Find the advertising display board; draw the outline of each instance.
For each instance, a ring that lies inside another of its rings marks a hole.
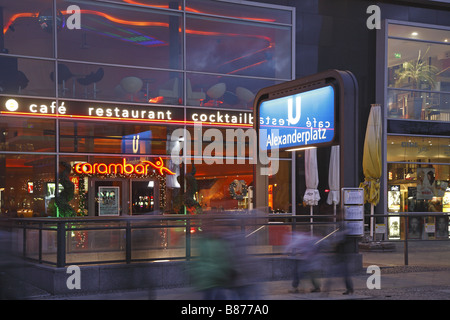
[[[120,213],[120,188],[112,186],[100,186],[98,193],[98,202],[99,216],[118,216]]]
[[[344,213],[344,220],[346,228],[347,233],[352,236],[364,236],[364,190],[361,188],[342,188],[342,205]]]

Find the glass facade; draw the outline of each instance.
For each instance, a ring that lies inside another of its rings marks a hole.
[[[254,96],[261,88],[293,79],[294,61],[293,57],[294,9],[280,6],[267,6],[243,2],[215,2],[199,0],[159,1],[91,1],[72,4],[62,0],[12,1],[0,0],[0,145],[0,201],[3,215],[25,217],[105,216],[114,215],[197,213],[251,208],[253,169],[251,141],[244,142],[242,151],[234,148],[238,138],[226,135],[228,131],[252,129],[252,109]],[[280,170],[270,178],[269,194],[273,211],[291,212],[292,196],[291,192],[292,168],[290,155],[281,154]],[[220,133],[223,140],[219,147],[210,137]],[[183,129],[184,136],[173,140],[173,133]],[[171,157],[181,153],[182,164],[176,163]]]
[[[410,213],[408,229],[403,218],[389,218],[389,235],[391,239],[405,238],[405,230],[409,230],[409,237],[417,239],[431,239],[448,238],[449,234],[448,212],[450,212],[450,61],[450,30],[431,26],[404,24],[391,22],[387,24],[387,39],[385,80],[385,107],[385,158],[386,167],[385,213]]]

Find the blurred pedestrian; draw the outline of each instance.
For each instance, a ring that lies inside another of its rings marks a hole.
[[[218,233],[206,231],[199,241],[198,245],[199,253],[199,258],[193,262],[193,266],[191,270],[195,288],[202,292],[204,300],[225,300],[230,298],[228,287],[233,281],[235,276],[235,272],[233,265],[231,250],[228,242]]]
[[[349,254],[351,250],[352,241],[348,234],[343,225],[341,225],[337,231],[333,235],[331,243],[333,253],[328,264],[328,275],[324,290],[326,292],[328,292],[331,286],[331,280],[333,276],[340,276],[343,278],[346,289],[343,294],[346,295],[353,294],[354,290],[353,283],[349,263]]]
[[[291,239],[286,247],[286,253],[291,257],[292,263],[293,278],[292,283],[292,288],[289,292],[299,292],[298,287],[301,281],[304,277],[308,277],[313,285],[311,292],[320,292],[320,283],[317,278],[320,267],[320,263],[319,248],[316,244],[319,239],[305,233],[297,232],[293,234]]]
[[[225,238],[228,242],[231,250],[231,258],[230,263],[232,264],[231,268],[233,268],[232,274],[233,276],[229,288],[232,291],[233,299],[242,300],[257,300],[261,297],[259,295],[258,278],[258,269],[257,260],[249,256],[247,252],[246,238],[242,232],[233,232],[228,234]]]

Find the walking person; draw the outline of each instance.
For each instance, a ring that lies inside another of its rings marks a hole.
[[[234,277],[234,266],[229,242],[224,238],[220,232],[206,230],[198,243],[199,256],[198,260],[194,261],[191,271],[195,287],[203,293],[203,299],[208,300],[228,300],[230,297],[228,287],[233,281]]]
[[[291,240],[286,248],[286,252],[292,259],[292,269],[293,273],[292,288],[289,292],[295,293],[299,292],[298,287],[301,281],[304,277],[308,277],[313,285],[311,292],[320,292],[320,283],[317,278],[317,274],[320,267],[319,253],[318,246],[315,245],[319,239],[304,233],[298,232],[293,235]]]
[[[343,225],[339,228],[334,234],[334,237],[332,241],[333,255],[330,260],[328,264],[328,271],[327,280],[324,287],[324,291],[328,292],[331,286],[331,278],[334,276],[340,276],[343,278],[346,290],[342,294],[347,295],[353,294],[354,291],[353,282],[350,270],[349,261],[349,257],[350,247],[352,243],[350,238]]]

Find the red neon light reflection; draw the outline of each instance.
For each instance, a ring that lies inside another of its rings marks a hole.
[[[149,169],[154,168],[158,170],[161,175],[167,174],[170,175],[174,175],[174,173],[164,166],[164,162],[160,156],[157,162],[155,163],[145,160],[140,163],[136,164],[127,163],[126,158],[122,158],[122,163],[114,163],[110,164],[100,163],[96,163],[92,164],[88,163],[78,163],[74,165],[73,169],[76,173],[81,174],[94,175],[92,174],[102,175],[121,174],[125,175],[129,175],[133,174],[145,176],[149,174]]]

